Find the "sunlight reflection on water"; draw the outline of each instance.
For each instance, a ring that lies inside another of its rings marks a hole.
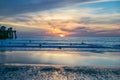
[[[95,66],[93,65],[100,66],[120,66],[120,54],[117,52],[105,52],[104,54],[100,53],[83,52],[73,51],[10,51],[12,52],[9,51],[5,52],[0,52],[0,63],[10,63],[27,64],[56,64],[65,65],[82,66]]]

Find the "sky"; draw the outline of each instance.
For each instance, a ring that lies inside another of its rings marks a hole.
[[[0,24],[8,27],[12,27],[17,30],[19,36],[20,35],[29,35],[36,36],[34,35],[41,36],[62,36],[60,37],[67,36],[73,36],[77,37],[84,36],[116,36],[120,37],[120,0],[0,0]]]

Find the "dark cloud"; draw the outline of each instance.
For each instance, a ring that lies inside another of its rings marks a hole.
[[[115,29],[111,30],[104,30],[96,31],[96,34],[99,36],[111,36],[120,37],[120,29]]]
[[[71,30],[63,28],[61,28],[62,31],[73,32],[75,32],[86,31],[86,27],[79,27],[75,28]]]
[[[92,1],[96,1],[94,0],[0,0],[0,16],[4,16],[13,15],[17,14],[30,12],[39,11],[47,10],[55,8],[64,7],[70,5],[72,5],[78,3],[87,2]]]
[[[114,17],[110,16],[106,17],[100,16],[95,18],[89,17],[83,17],[79,19],[81,20],[76,22],[78,23],[91,24],[119,24],[120,20],[120,19],[119,17],[118,19],[119,15],[115,15]]]
[[[93,30],[87,27],[83,27],[85,26],[82,27],[78,27],[74,29],[70,30],[66,29],[61,29],[64,31],[70,32],[70,33],[72,32],[75,33],[70,36],[74,36],[116,36],[114,37],[119,36],[120,36],[120,29],[106,30]]]

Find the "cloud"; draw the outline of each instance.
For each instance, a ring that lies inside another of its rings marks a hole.
[[[63,7],[76,4],[79,3],[88,2],[92,2],[89,0],[0,0],[0,16],[4,16],[13,15],[24,13],[34,12],[47,10],[56,8]],[[93,0],[91,1],[95,1],[97,0]]]
[[[14,10],[11,14],[5,12],[5,14],[0,13],[1,17],[0,15],[0,24],[4,24],[14,26],[16,26],[16,30],[17,29],[24,34],[24,33],[27,34],[44,35],[52,35],[57,36],[61,34],[75,36],[90,36],[90,35],[94,36],[111,35],[111,37],[113,33],[113,36],[119,36],[120,32],[119,33],[120,25],[120,18],[119,20],[120,15],[119,12],[114,12],[114,9],[113,12],[107,13],[106,12],[102,13],[102,11],[106,10],[103,6],[102,8],[100,7],[78,7],[77,1],[78,3],[82,3],[83,1],[83,0],[61,0],[62,1],[54,0],[47,1],[47,0],[42,1],[36,0],[31,0],[28,2],[25,1],[27,0],[15,0],[17,1],[21,1],[15,4],[15,1],[13,0],[14,1],[9,3],[11,4],[8,4],[9,1],[5,4],[12,7],[0,7],[3,10],[16,6]],[[27,5],[35,5],[35,6],[29,6],[29,8],[34,8],[36,8],[34,9],[29,10],[27,6]],[[38,6],[43,6],[41,7],[37,7],[37,8],[34,7],[38,4],[42,4]],[[70,5],[73,3],[73,6],[65,7],[66,6]],[[23,8],[23,13],[22,10],[19,10]],[[88,2],[88,0],[84,0],[85,1]],[[14,16],[8,16],[9,15],[13,15]],[[77,4],[77,6],[75,5],[74,4]],[[19,15],[14,15],[16,14],[18,14]],[[36,10],[35,11],[35,12],[32,11]],[[3,0],[6,1],[8,0]],[[15,5],[11,5],[12,4],[13,4]],[[26,6],[25,6],[22,5],[26,5]],[[11,8],[10,11],[11,13]],[[16,12],[18,11],[19,13]],[[103,1],[105,0],[101,0]],[[3,6],[3,4],[1,5]],[[59,7],[58,5],[59,3]],[[80,5],[82,4],[78,4]],[[41,8],[43,7],[43,9]],[[5,16],[6,14],[7,16]],[[20,3],[21,2],[23,3]],[[50,6],[51,5],[53,6]],[[45,6],[47,7],[44,7]],[[48,7],[50,8],[47,8]],[[52,10],[49,10],[50,9]]]
[[[114,13],[112,14],[92,14],[86,17],[85,16],[81,17],[79,22],[81,23],[90,24],[120,24],[119,21],[120,23],[120,18],[119,20],[120,14],[118,13]]]
[[[15,27],[21,32],[27,34],[34,34],[39,35],[37,34],[44,35],[52,35],[57,36],[61,34],[69,35],[74,36],[87,36],[92,35],[90,36],[95,36],[100,35],[98,36],[107,35],[119,36],[118,34],[120,34],[118,28],[119,30],[119,21],[116,20],[119,20],[119,15],[118,13],[108,14],[92,14],[91,12],[95,11],[96,9],[87,8],[81,9],[66,9],[66,8],[64,9],[56,10],[51,13],[48,11],[38,13],[26,14],[19,15],[12,17],[8,17],[1,19],[1,24],[10,24],[16,26],[22,26],[20,27]],[[22,28],[25,27],[27,28]],[[25,31],[28,30],[30,31]],[[64,16],[66,17],[63,17]]]
[[[74,33],[70,35],[73,36],[103,36],[101,37],[108,36],[119,36],[120,32],[120,29],[106,30],[93,30],[89,28],[85,27],[79,27],[77,28],[76,28],[72,30],[68,31],[71,32],[72,32]]]

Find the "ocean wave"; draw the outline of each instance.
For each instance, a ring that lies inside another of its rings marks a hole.
[[[104,41],[102,38],[102,41],[91,40],[91,39],[87,41],[83,40],[85,41],[80,40],[76,39],[78,40],[69,40],[65,39],[61,40],[37,40],[39,39],[33,40],[21,40],[17,39],[15,40],[0,40],[0,51],[15,50],[34,50],[32,51],[37,50],[80,50],[84,51],[83,49],[85,49],[85,51],[99,52],[110,51],[110,52],[113,51],[120,52],[120,43],[117,39],[116,43],[115,41],[111,42],[113,41]],[[90,49],[92,50],[89,50]]]

